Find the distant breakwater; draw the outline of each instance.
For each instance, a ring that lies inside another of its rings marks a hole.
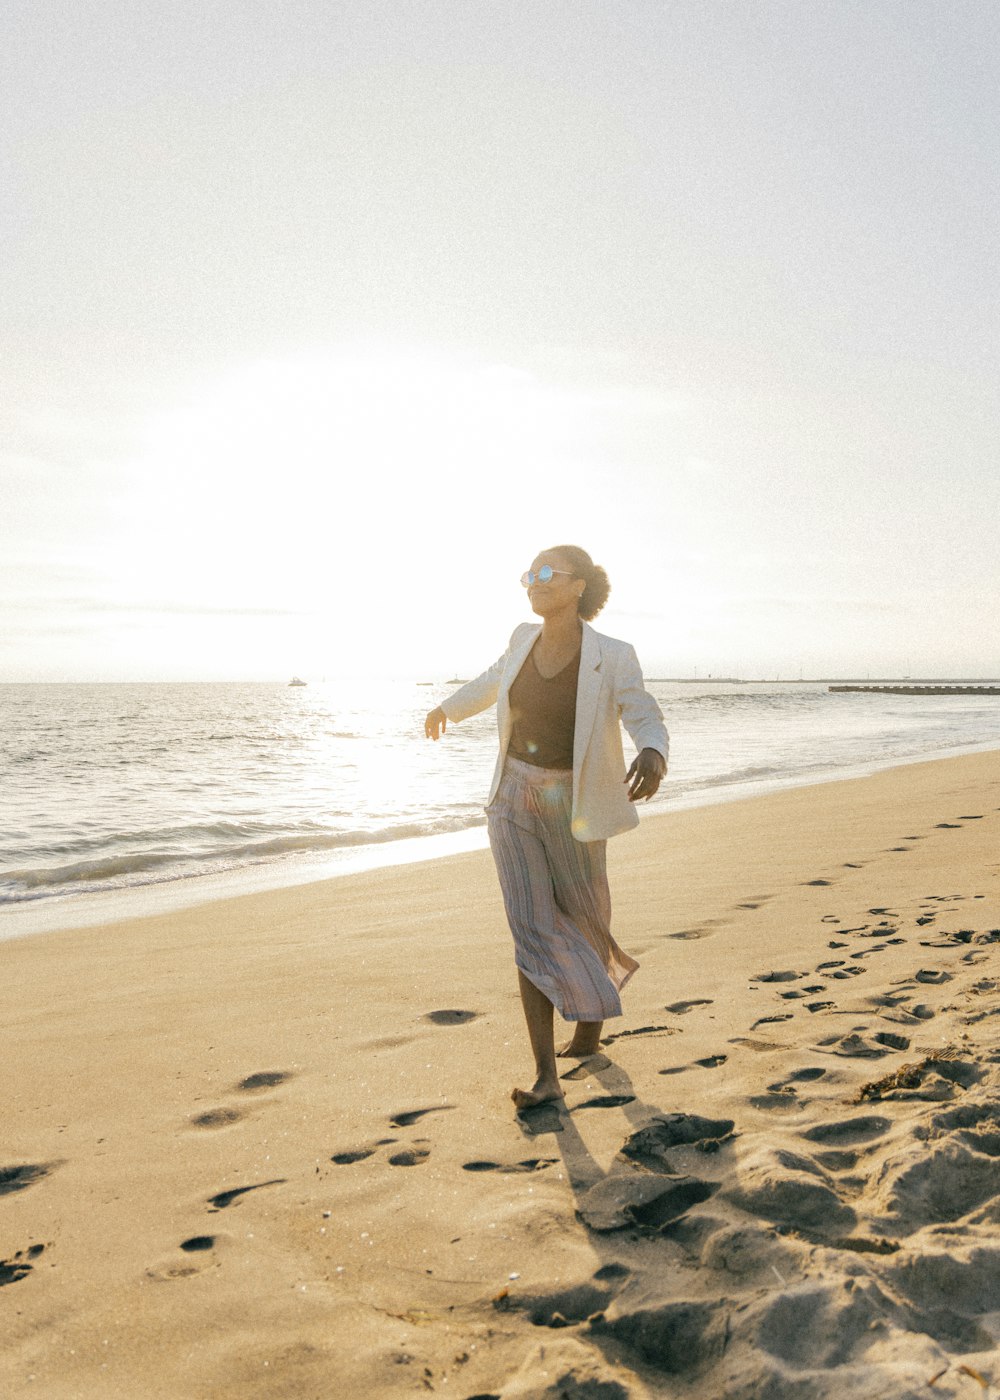
[[[828,686],[831,692],[853,692],[882,694],[926,696],[931,695],[1000,695],[1000,686],[972,685],[859,685],[840,684]]]

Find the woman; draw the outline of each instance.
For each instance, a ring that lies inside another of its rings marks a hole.
[[[553,1007],[576,1025],[573,1038],[560,1054],[584,1058],[598,1050],[604,1019],[621,1014],[620,990],[639,965],[612,939],[605,857],[606,839],[639,823],[633,802],[653,796],[667,770],[668,738],[659,706],[646,691],[633,647],[599,633],[587,624],[601,610],[611,590],[606,573],[578,546],[562,546],[541,552],[521,580],[540,624],[524,623],[516,627],[506,651],[486,672],[454,693],[426,716],[425,735],[436,741],[448,726],[496,705],[500,748],[487,806],[489,836],[515,946],[520,992],[536,1067],[536,1079],[531,1090],[514,1089],[511,1097],[519,1111],[562,1098],[554,1049]],[[637,755],[626,775],[619,720],[635,742]]]

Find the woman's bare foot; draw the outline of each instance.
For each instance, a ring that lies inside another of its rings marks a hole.
[[[534,1108],[550,1102],[560,1104],[564,1101],[564,1096],[558,1080],[550,1080],[546,1078],[538,1078],[530,1091],[514,1087],[510,1097],[518,1111]]]
[[[571,1040],[556,1051],[558,1057],[566,1057],[583,1058],[596,1054],[600,1047],[600,1038],[603,1027],[603,1022],[578,1022]]]

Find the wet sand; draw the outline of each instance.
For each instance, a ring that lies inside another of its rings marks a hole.
[[[426,1395],[593,1400],[662,1396],[771,1400],[985,1396],[999,1384],[1000,1294],[1000,753],[985,753],[653,818],[609,846],[616,938],[642,962],[598,1057],[566,1068],[567,1107],[514,1116],[507,1094],[531,1075],[507,933],[489,853],[481,852],[220,902],[162,916],[0,943],[0,1326],[0,1394],[62,1400]]]

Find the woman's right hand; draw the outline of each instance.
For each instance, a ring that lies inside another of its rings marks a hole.
[[[436,741],[445,732],[447,725],[447,717],[441,707],[437,707],[428,713],[425,719],[425,737]]]

